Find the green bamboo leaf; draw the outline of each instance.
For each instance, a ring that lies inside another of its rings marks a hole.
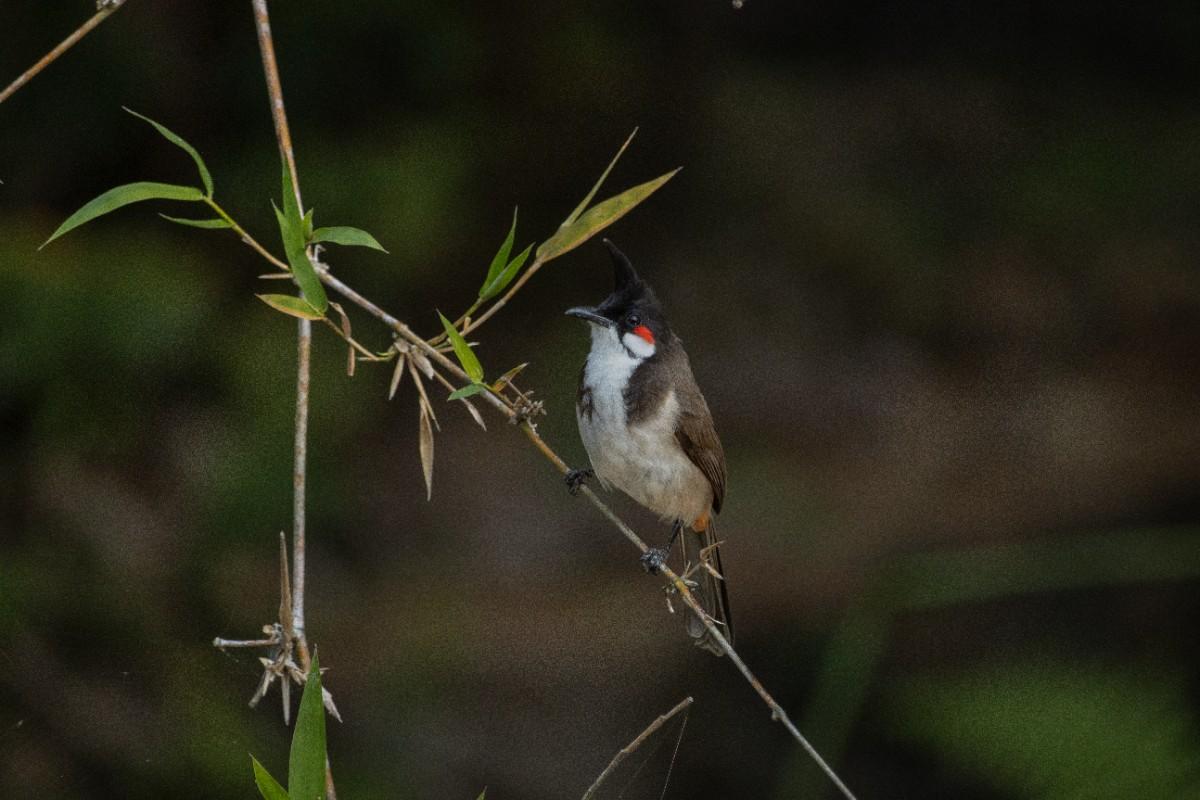
[[[303,297],[281,294],[256,294],[258,298],[271,307],[286,314],[303,319],[314,320],[321,320],[325,316],[311,306]]]
[[[132,203],[154,199],[196,201],[203,199],[204,195],[198,188],[179,185],[150,182],[137,182],[116,187],[91,200],[69,217],[38,249],[44,248],[48,244],[73,229],[100,216]]]
[[[533,247],[532,243],[515,258],[497,275],[482,288],[479,295],[480,301],[485,301],[500,293],[515,277],[527,259]]]
[[[518,210],[515,206],[512,223],[506,238],[493,258],[483,285],[479,293],[480,299],[484,299],[484,293],[487,288],[503,270],[508,262],[509,255],[514,242]]]
[[[486,786],[484,789],[477,798],[476,800],[485,800],[486,796]]]
[[[295,220],[297,224],[297,230],[301,228],[300,224],[302,217],[297,201],[295,188],[287,162],[281,155],[282,179],[282,207],[285,214],[290,220]]]
[[[677,169],[655,179],[631,188],[590,208],[571,224],[560,228],[551,239],[543,243],[537,250],[537,258],[542,261],[548,261],[574,249],[619,219],[647,198],[677,173]]]
[[[325,800],[325,777],[326,743],[325,720],[318,658],[314,655],[305,685],[298,713],[289,759],[288,793],[291,800]]]
[[[291,267],[293,275],[305,298],[321,315],[328,309],[328,298],[318,276],[307,254],[301,228],[302,222],[299,217],[290,218],[272,203],[275,211],[288,262]],[[295,208],[294,196],[291,205]]]
[[[205,189],[206,196],[212,198],[214,191],[213,181],[210,173],[198,151],[181,137],[171,131],[159,123],[127,107],[122,107],[126,112],[150,124],[163,136],[189,154],[195,162]]]
[[[304,234],[305,224],[297,201],[295,188],[286,159],[281,158],[282,210],[275,209],[288,261],[293,273],[294,278],[308,302],[319,312],[324,314],[328,307],[327,295],[306,252],[307,242]]]
[[[465,371],[473,382],[479,382],[483,380],[483,369],[476,355],[468,344],[450,320],[438,312],[439,317],[452,344],[456,356]]]
[[[312,232],[309,241],[313,243],[325,242],[348,246],[356,246],[372,248],[383,252],[387,252],[371,234],[361,229],[348,226],[332,226],[318,228]]]
[[[316,209],[309,209],[304,215],[302,219],[302,230],[304,239],[306,242],[310,242],[314,233],[313,224],[313,216]]]
[[[462,399],[484,392],[486,387],[477,383],[472,383],[452,392],[446,400],[450,401]]]
[[[174,217],[160,213],[159,216],[168,221],[178,224],[191,227],[205,229],[223,229],[230,228],[231,224],[227,221],[220,218],[204,219],[193,219]]]
[[[289,800],[288,794],[278,782],[257,759],[251,756],[255,781],[263,800]]]
[[[593,187],[581,202],[559,227],[565,227],[571,225],[580,216],[590,203],[624,152],[638,132],[636,126],[627,139],[616,154]]]

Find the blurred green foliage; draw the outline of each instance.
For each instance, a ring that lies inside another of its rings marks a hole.
[[[882,689],[888,721],[897,740],[951,757],[962,774],[977,774],[1019,797],[1074,797],[1187,796],[1180,787],[1184,778],[1195,780],[1196,758],[1185,753],[1193,741],[1183,703],[1161,720],[1157,716],[1166,706],[1151,708],[1140,740],[1113,694],[1131,677],[1101,664],[1052,663],[1041,667],[1000,654],[993,663],[971,664],[905,679]],[[824,753],[838,762],[871,692],[878,691],[877,675],[898,615],[947,606],[969,605],[1026,593],[1051,593],[1083,588],[1200,579],[1200,551],[1195,528],[1094,534],[1053,542],[1016,543],[899,558],[888,564],[875,584],[857,600],[832,637],[803,727],[815,733]],[[798,756],[779,796],[807,796],[823,792],[824,778],[805,758]],[[1068,684],[1052,708],[1043,694],[1056,679]],[[1125,770],[1101,749],[1105,746],[1129,755]],[[1157,781],[1153,791],[1131,791],[1147,774]],[[1130,668],[1160,670],[1151,658]],[[1058,747],[1064,741],[1078,743],[1078,751],[1062,752]],[[1180,701],[1185,685],[1181,676],[1172,682]],[[1085,764],[1092,770],[1085,775],[1066,773]],[[1120,682],[1120,687],[1095,687],[1106,681]],[[1086,715],[1114,722],[1109,728]],[[1042,774],[1030,763],[1041,758]],[[1040,656],[1053,659],[1053,646]],[[1146,702],[1159,700],[1148,691]],[[1153,677],[1146,686],[1162,683]]]
[[[1005,796],[1036,798],[1072,798],[1189,797],[1200,793],[1200,763],[1185,682],[1180,675],[1164,675],[1159,664],[1143,664],[1127,670],[1107,664],[1060,662],[1035,656],[981,666],[960,675],[918,675],[895,686],[889,710],[891,733],[902,742],[939,755],[946,768],[967,775],[979,775]]]

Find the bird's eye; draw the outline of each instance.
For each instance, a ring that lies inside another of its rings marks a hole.
[[[641,324],[641,320],[640,316],[635,313],[632,313],[627,316],[626,321],[628,327],[632,328],[636,327]]]

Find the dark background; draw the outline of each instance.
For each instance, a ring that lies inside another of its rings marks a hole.
[[[305,199],[321,224],[356,224],[376,234],[392,255],[347,248],[329,256],[341,278],[424,333],[468,305],[519,203],[518,246],[545,239],[581,197],[633,126],[642,129],[604,195],[683,165],[682,173],[609,232],[657,288],[688,348],[725,442],[732,477],[721,530],[741,653],[861,797],[1182,798],[1200,794],[1197,658],[1200,483],[1200,235],[1200,8],[1195,5],[749,2],[420,3],[274,3],[274,29]],[[194,211],[171,203],[133,206],[35,250],[71,210],[113,185],[139,180],[195,182],[189,159],[119,107],[125,104],[170,126],[206,154],[224,207],[280,255],[268,200],[279,193],[277,156],[248,3],[132,2],[0,109],[0,794],[15,797],[253,797],[248,752],[285,775],[287,738],[275,693],[256,711],[245,707],[261,671],[253,654],[214,651],[213,636],[252,637],[277,608],[276,534],[289,526],[295,326],[254,299],[266,266],[229,234],[172,227],[153,215]],[[309,629],[346,722],[330,726],[330,752],[342,798],[531,798],[578,797],[621,745],[688,693],[695,697],[666,797],[827,797],[827,785],[728,663],[694,650],[630,547],[498,417],[482,433],[459,408],[441,405],[433,502],[424,499],[411,383],[387,403],[388,368],[365,364],[348,380],[340,341],[316,331],[310,466]],[[601,299],[610,281],[606,254],[593,243],[548,266],[479,335],[489,375],[530,360],[524,380],[548,405],[541,431],[571,462],[583,463],[571,406],[587,334],[561,310]],[[91,3],[5,3],[0,80],[11,80],[92,12]],[[658,798],[680,729],[672,724],[607,784],[607,797]],[[357,337],[382,350],[390,338],[364,314],[352,313]],[[649,539],[667,533],[622,498],[610,498]]]

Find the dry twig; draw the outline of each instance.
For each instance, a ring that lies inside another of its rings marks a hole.
[[[281,602],[278,622],[263,627],[269,638],[243,641],[216,639],[213,644],[218,647],[268,647],[268,657],[260,659],[264,667],[264,675],[251,701],[252,707],[263,697],[276,678],[280,680],[285,725],[290,719],[290,684],[303,685],[311,662],[305,627],[305,580],[306,524],[305,509],[312,328],[309,319],[298,321],[296,399],[293,480],[293,576],[289,582],[285,537],[281,533]],[[279,150],[290,174],[298,207],[303,207],[271,32],[266,0],[252,0],[256,30]],[[207,203],[241,236],[242,240],[277,266],[287,268],[227,216],[210,198]],[[329,761],[326,757],[326,795],[329,800],[337,800]],[[327,711],[340,721],[340,716],[329,692],[323,689],[322,698]],[[353,347],[365,351],[350,336],[347,323],[343,328],[330,324]]]
[[[292,611],[296,642],[302,667],[307,671],[310,659],[306,637],[304,600],[305,594],[306,518],[305,514],[307,437],[312,334],[311,321],[298,319],[297,351],[298,359],[294,447],[293,494],[293,567],[294,577]],[[271,108],[272,117],[280,153],[289,171],[298,207],[303,208],[299,181],[274,48],[266,0],[252,0],[256,31]]]
[[[214,646],[223,650],[230,648],[267,648],[268,655],[259,659],[264,669],[263,675],[248,704],[253,708],[263,699],[276,679],[280,679],[283,718],[285,726],[290,723],[290,682],[294,680],[301,685],[305,679],[292,657],[295,651],[293,622],[291,614],[291,592],[289,576],[286,537],[282,531],[280,537],[280,604],[277,622],[264,625],[263,631],[267,638],[252,640],[228,640],[217,637],[213,642]]]
[[[295,573],[290,616],[298,655],[305,675],[311,663],[306,636],[305,614],[306,520],[305,511],[306,489],[307,441],[311,363],[312,326],[310,320],[300,319],[297,323],[297,346],[298,356],[294,444],[293,493],[293,569]],[[251,0],[278,147],[289,171],[298,209],[303,209],[300,187],[271,31],[266,0]],[[329,800],[336,800],[336,791],[329,759],[326,755],[326,795]],[[326,705],[336,717],[336,713],[330,696]],[[329,696],[323,692],[323,699]]]
[[[0,103],[2,103],[95,28],[125,4],[126,0],[97,0],[97,12],[66,38],[16,79],[0,93]]]
[[[633,753],[651,736],[673,717],[691,706],[693,702],[693,697],[687,697],[666,713],[658,717],[640,734],[626,746],[617,753],[584,794],[582,800],[590,800],[603,782],[625,758]]]

